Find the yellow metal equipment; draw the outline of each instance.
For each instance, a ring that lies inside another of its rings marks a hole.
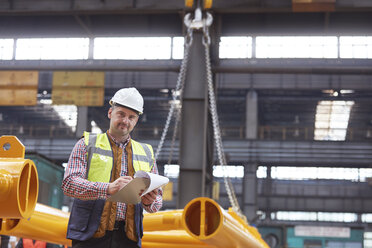
[[[165,243],[147,242],[142,242],[142,247],[145,248],[206,248],[206,247],[210,248],[214,248],[215,246],[198,245],[192,244],[179,244]]]
[[[67,226],[69,217],[69,213],[66,213],[60,210],[41,204],[37,204],[34,212],[30,218],[26,219],[20,219],[15,221],[6,219],[4,222],[5,226],[0,230],[0,234],[10,235],[15,236],[45,241],[51,243],[61,244],[71,246],[71,240],[66,239]]]
[[[194,3],[194,0],[185,0],[185,6],[189,8],[193,8],[192,7]]]
[[[155,213],[149,214],[145,214],[143,225],[144,225],[144,229],[146,232],[153,231],[158,231],[179,230],[184,230],[183,226],[182,225],[182,216],[183,210],[173,210],[171,211],[162,211]]]
[[[203,7],[204,9],[208,9],[212,7],[213,1],[214,0],[204,0],[203,3]],[[189,8],[192,8],[194,4],[194,0],[185,0],[185,6]]]
[[[15,136],[1,136],[0,141],[0,234],[16,236],[71,246],[71,240],[66,239],[66,236],[69,214],[41,204],[36,204],[38,193],[38,177],[36,168],[32,160],[24,160],[25,148]],[[227,213],[213,199],[200,197],[193,200],[187,204],[184,210],[163,211],[144,215],[144,227],[143,248],[150,248],[175,248],[216,248],[220,247],[227,248],[268,248],[255,227],[250,226],[231,209]]]
[[[214,0],[204,0],[204,6],[203,4],[204,9],[208,9],[212,7],[213,1]]]
[[[266,243],[262,239],[260,240],[249,231],[249,226],[238,221],[224,210],[214,201],[208,198],[201,197],[191,200],[185,207],[183,213],[182,222],[185,229],[190,235],[208,244],[226,248],[264,247],[268,247]]]
[[[186,206],[184,210],[164,211],[152,214],[145,214],[144,221],[144,227],[143,248],[169,247],[186,248],[215,248],[220,247],[227,248],[232,247],[237,248],[242,247],[246,248],[259,247],[263,247],[268,248],[267,244],[263,241],[255,228],[245,224],[241,223],[223,209],[215,202],[208,198],[198,198],[193,200]],[[52,243],[67,245],[71,246],[71,241],[66,238],[66,234],[69,214],[61,211],[41,204],[37,204],[33,215],[28,219],[11,220],[7,219],[3,221],[3,227],[0,231],[0,234],[10,235],[46,241]],[[180,226],[180,213],[182,218]]]
[[[38,176],[36,167],[32,160],[24,159],[25,152],[25,148],[21,142],[14,136],[1,136],[0,139],[0,220],[3,218],[28,218],[34,210],[37,201],[38,193]]]
[[[184,230],[171,230],[169,231],[160,231],[144,232],[143,241],[144,243],[174,244],[174,247],[178,247],[178,245],[183,245],[209,247],[216,247],[208,245],[201,241],[192,237]]]

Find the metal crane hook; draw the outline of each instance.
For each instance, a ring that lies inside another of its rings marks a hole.
[[[184,23],[187,28],[196,29],[200,29],[204,27],[205,26],[209,27],[212,23],[213,22],[213,18],[211,14],[208,12],[206,12],[207,17],[203,19],[202,16],[202,12],[200,8],[197,8],[195,11],[194,18],[195,19],[191,20],[191,13],[186,14],[184,18]]]

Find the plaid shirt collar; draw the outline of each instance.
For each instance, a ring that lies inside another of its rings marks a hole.
[[[123,149],[124,148],[126,147],[129,142],[131,138],[129,134],[128,138],[123,142],[120,142],[115,139],[109,132],[107,129],[107,133],[108,135],[113,141],[116,145]]]

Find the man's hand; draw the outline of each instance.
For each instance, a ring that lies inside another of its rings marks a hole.
[[[130,182],[133,178],[130,176],[121,176],[113,182],[109,184],[108,191],[107,189],[108,194],[112,195],[119,191],[121,189]]]
[[[142,196],[141,200],[144,205],[151,205],[156,199],[158,193],[158,189],[156,189],[152,191],[143,196]]]

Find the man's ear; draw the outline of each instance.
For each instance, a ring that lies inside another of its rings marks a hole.
[[[107,113],[109,119],[111,119],[112,109],[112,107],[110,107],[108,111],[108,115]]]

